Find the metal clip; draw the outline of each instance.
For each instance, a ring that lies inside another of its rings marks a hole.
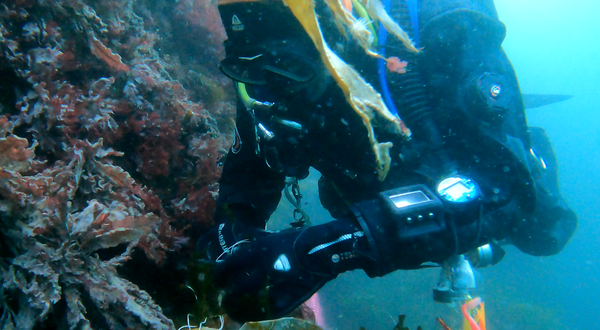
[[[265,138],[265,141],[269,141],[273,139],[275,136],[275,134],[267,129],[266,129],[262,123],[258,123],[257,128],[258,126],[259,132],[259,133],[264,140]]]

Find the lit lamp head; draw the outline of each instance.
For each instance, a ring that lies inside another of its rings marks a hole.
[[[437,185],[437,193],[444,201],[454,203],[464,203],[472,201],[478,198],[480,194],[480,191],[476,183],[472,180],[468,178],[460,176],[455,176],[444,179]]]

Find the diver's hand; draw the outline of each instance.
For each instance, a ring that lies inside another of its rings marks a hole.
[[[239,241],[227,249],[216,261],[215,273],[218,285],[223,288],[240,287],[245,291],[257,293],[268,285],[288,281],[291,273],[292,280],[297,268],[301,268],[296,258],[293,248],[294,242],[303,230],[288,230],[276,233],[263,232],[261,237]]]
[[[331,276],[311,273],[301,267],[295,255],[294,248],[294,242],[303,230],[287,230],[277,233],[264,232],[265,235],[256,239],[240,241],[234,245],[216,261],[215,274],[216,284],[224,290],[225,294],[222,301],[222,305],[231,317],[239,321],[259,320],[282,317],[301,304],[333,277]]]

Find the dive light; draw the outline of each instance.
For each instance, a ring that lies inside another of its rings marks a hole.
[[[437,192],[443,200],[452,203],[466,203],[474,200],[479,197],[480,193],[477,184],[471,179],[461,176],[454,176],[442,180],[437,186]]]

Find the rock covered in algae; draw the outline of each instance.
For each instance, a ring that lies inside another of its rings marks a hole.
[[[249,322],[244,324],[240,330],[278,330],[293,329],[318,330],[322,330],[322,328],[308,321],[300,319],[288,317],[274,320],[269,320],[257,322]]]

